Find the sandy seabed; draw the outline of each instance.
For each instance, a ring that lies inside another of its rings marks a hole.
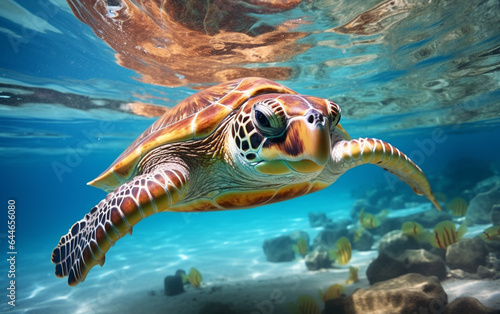
[[[321,310],[323,306],[318,294],[318,289],[324,290],[334,283],[343,283],[348,276],[348,269],[343,268],[320,271],[308,271],[290,263],[282,263],[282,272],[286,274],[289,269],[289,275],[273,277],[264,276],[258,279],[239,281],[221,279],[206,283],[200,288],[186,286],[186,291],[180,295],[172,296],[166,296],[162,286],[147,291],[141,290],[133,293],[128,292],[110,301],[115,307],[99,309],[98,312],[105,313],[167,313],[190,314],[198,313],[206,306],[210,306],[210,303],[220,303],[226,305],[236,313],[262,314],[281,313],[290,313],[288,305],[297,301],[300,295],[307,294],[316,298]],[[462,280],[450,278],[441,282],[448,296],[448,302],[451,302],[458,297],[465,296],[475,297],[487,307],[500,309],[500,280]],[[360,266],[360,281],[346,286],[346,295],[351,294],[355,289],[370,287],[365,275],[367,264],[358,259],[352,263]],[[368,262],[376,253],[371,251],[370,254],[364,254],[363,258]],[[202,313],[222,313],[219,307],[218,311]]]
[[[88,308],[98,313],[173,313],[180,314],[213,313],[223,314],[221,308],[213,312],[206,311],[208,306],[215,310],[214,303],[224,304],[236,313],[260,314],[289,313],[289,303],[296,303],[299,296],[305,294],[315,297],[321,310],[324,306],[319,296],[319,289],[324,291],[333,284],[338,283],[346,286],[346,295],[352,294],[356,289],[370,287],[366,275],[366,270],[370,262],[377,257],[378,253],[375,249],[368,251],[353,251],[352,258],[348,265],[320,271],[308,271],[302,259],[281,263],[271,263],[266,261],[263,255],[252,259],[256,252],[253,241],[248,241],[248,247],[231,255],[227,253],[220,256],[207,256],[202,258],[203,262],[195,266],[207,275],[199,289],[185,284],[185,292],[175,296],[168,296],[164,294],[163,282],[164,276],[149,274],[150,279],[142,278],[138,283],[128,282],[127,286],[137,287],[137,289],[113,293],[102,307],[95,303],[87,303]],[[487,307],[500,309],[500,280],[467,280],[450,278],[441,282],[450,302],[459,297],[466,296],[475,297]],[[350,285],[345,285],[345,280],[349,277],[349,266],[359,267],[359,281]],[[470,230],[471,235],[477,233],[482,227]],[[86,314],[85,305],[79,311]],[[169,268],[173,271],[166,275],[173,275],[175,269]],[[144,285],[148,282],[155,283],[148,286]],[[311,235],[313,230],[305,230]]]
[[[104,267],[94,267],[84,282],[75,287],[68,287],[65,279],[55,279],[53,266],[49,261],[51,243],[32,250],[29,262],[19,264],[19,274],[24,274],[18,281],[16,308],[7,307],[6,302],[0,306],[0,312],[19,313],[151,313],[196,314],[209,303],[214,302],[225,304],[236,313],[262,314],[287,313],[289,304],[296,302],[299,296],[305,294],[316,298],[319,308],[324,308],[318,292],[336,283],[344,284],[349,275],[349,266],[359,267],[359,281],[346,286],[346,295],[351,294],[355,289],[369,287],[366,270],[371,260],[377,257],[376,242],[370,251],[353,251],[352,258],[348,265],[320,271],[308,271],[302,259],[281,263],[271,263],[266,260],[262,247],[264,240],[299,230],[307,232],[312,240],[323,228],[310,228],[306,214],[299,218],[283,218],[285,215],[267,216],[261,221],[254,217],[233,216],[242,219],[241,223],[220,222],[207,224],[204,216],[194,216],[189,225],[182,224],[170,225],[168,230],[158,230],[170,217],[158,218],[154,221],[138,225],[133,235],[120,240],[108,253]],[[451,278],[441,282],[451,302],[459,296],[469,296],[477,298],[486,306],[500,309],[500,280],[460,280]],[[185,292],[175,296],[164,295],[164,277],[175,274],[178,269],[188,270],[194,266],[204,275],[200,289],[185,285]],[[470,227],[467,237],[471,237],[480,232],[484,226]],[[218,312],[200,312],[225,314],[220,308]],[[275,226],[287,226],[277,230]],[[246,218],[252,225],[245,223]]]

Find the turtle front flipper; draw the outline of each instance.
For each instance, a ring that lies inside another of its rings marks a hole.
[[[420,168],[403,153],[399,150],[391,145],[379,139],[367,138],[362,138],[347,141],[343,140],[336,143],[333,147],[331,154],[335,167],[343,172],[362,164],[374,164],[379,166],[393,174],[405,182],[419,195],[424,195],[440,210],[440,206],[433,194],[431,190],[430,185],[425,175]]]
[[[68,275],[68,284],[72,286],[84,281],[86,276],[92,267],[98,264],[102,266],[105,259],[105,254],[114,243],[128,233],[132,233],[132,227],[142,219],[158,212],[164,211],[184,197],[186,193],[188,176],[184,168],[177,165],[165,165],[157,167],[153,172],[137,176],[129,182],[124,184],[111,193],[88,213],[83,219],[74,224],[67,234],[60,238],[59,243],[52,253],[52,262],[56,264],[55,269],[56,276],[61,278]]]

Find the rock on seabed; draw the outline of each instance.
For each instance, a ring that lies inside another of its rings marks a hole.
[[[355,314],[364,314],[368,313],[375,314],[400,313],[443,313],[448,301],[447,296],[438,279],[434,276],[428,277],[417,274],[411,273],[389,280],[377,283],[368,288],[356,290],[351,296],[328,300],[325,304],[324,314],[340,314],[344,313]]]
[[[390,279],[409,273],[416,273],[427,276],[435,276],[441,280],[445,279],[447,275],[446,264],[441,258],[423,249],[417,250],[406,250],[397,257],[382,251],[377,258],[369,266],[366,272],[367,278],[371,284]]]
[[[473,238],[466,238],[462,239],[456,243],[452,244],[447,248],[446,255],[446,264],[452,269],[461,269],[470,273],[475,273],[480,265],[486,265],[486,259],[488,252],[483,240],[477,237]]]

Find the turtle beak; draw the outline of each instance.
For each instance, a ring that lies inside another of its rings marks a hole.
[[[303,148],[300,156],[300,160],[291,160],[287,161],[288,165],[295,171],[306,173],[312,172],[321,171],[327,162],[330,156],[330,138],[328,122],[325,116],[315,110],[311,110],[305,115],[296,121],[295,122],[299,125],[295,126],[299,129],[300,138],[292,139],[293,142],[298,143],[302,142]]]
[[[308,111],[305,115],[290,119],[285,140],[271,144],[265,150],[261,151],[261,156],[269,161],[276,161],[280,160],[286,164],[288,168],[301,173],[309,173],[321,171],[330,158],[330,138],[328,120],[319,112],[313,109]]]

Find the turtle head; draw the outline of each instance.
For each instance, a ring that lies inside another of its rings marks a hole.
[[[231,132],[232,150],[240,162],[257,173],[268,175],[305,174],[317,173],[323,170],[330,157],[331,141],[331,135],[340,118],[340,108],[334,103],[325,99],[309,96],[286,94],[265,94],[250,99],[240,110],[234,120]]]

